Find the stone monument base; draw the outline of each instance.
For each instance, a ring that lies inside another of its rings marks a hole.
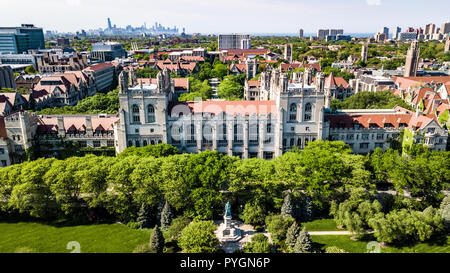
[[[234,226],[231,221],[231,219],[225,219],[225,221],[219,225],[218,229],[216,233],[217,237],[220,242],[232,242],[239,241],[242,237],[242,231],[239,229],[234,227]]]

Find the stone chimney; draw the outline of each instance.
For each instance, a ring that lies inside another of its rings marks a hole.
[[[60,136],[64,137],[66,132],[65,129],[64,124],[64,120],[63,116],[58,116],[57,118],[58,134]]]
[[[86,116],[86,131],[87,135],[92,135],[94,134],[92,125],[91,116]]]

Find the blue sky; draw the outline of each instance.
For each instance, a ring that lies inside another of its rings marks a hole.
[[[132,25],[139,26],[145,22],[150,26],[156,21],[166,26],[186,27],[187,32],[216,33],[296,33],[299,28],[303,28],[306,33],[316,32],[318,28],[343,28],[346,33],[373,33],[379,31],[382,26],[387,26],[392,30],[393,26],[409,27],[423,27],[428,23],[434,23],[440,26],[444,22],[450,21],[450,0],[444,0],[284,0],[156,0],[23,0],[15,1],[2,1],[2,14],[0,18],[0,26],[16,26],[22,23],[32,23],[47,30],[74,31],[85,29],[105,28],[107,23],[106,18],[110,17],[113,24],[120,26]]]

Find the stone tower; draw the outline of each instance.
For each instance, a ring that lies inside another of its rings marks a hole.
[[[419,62],[420,51],[419,42],[417,41],[413,41],[407,53],[405,66],[404,77],[414,77],[416,76]]]
[[[368,46],[369,45],[365,44],[362,46],[361,57],[361,61],[363,62],[367,62],[368,56]]]

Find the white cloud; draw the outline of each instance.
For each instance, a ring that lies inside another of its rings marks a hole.
[[[71,7],[77,7],[81,5],[81,0],[65,0],[66,4]]]
[[[367,4],[371,6],[377,6],[381,5],[381,0],[366,0]]]

